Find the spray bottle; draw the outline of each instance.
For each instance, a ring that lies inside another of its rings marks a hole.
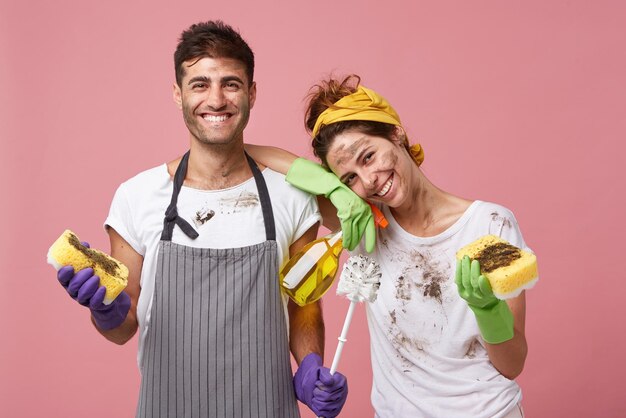
[[[301,306],[314,302],[321,298],[331,286],[335,278],[338,268],[340,255],[343,249],[342,231],[331,233],[307,244],[303,249],[291,258],[281,270],[279,276],[283,290],[295,303]],[[376,225],[385,228],[388,224],[381,211],[370,203],[375,220]]]

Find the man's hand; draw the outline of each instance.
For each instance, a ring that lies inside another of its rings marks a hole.
[[[329,368],[323,367],[321,357],[316,353],[310,353],[302,361],[294,377],[294,386],[297,398],[308,406],[318,417],[333,418],[339,414],[347,398],[348,390],[347,380],[341,373],[337,372],[331,376]]]
[[[116,328],[123,323],[129,311],[131,304],[130,296],[125,292],[121,292],[108,306],[103,303],[106,291],[105,287],[100,285],[100,280],[99,276],[95,275],[92,268],[86,268],[79,271],[75,274],[73,266],[65,266],[57,271],[57,278],[62,286],[64,287],[70,296],[80,304],[89,308],[96,324],[101,330],[108,330]],[[87,242],[82,244],[89,247]]]
[[[478,326],[485,341],[492,344],[500,343],[512,339],[514,335],[513,320],[513,316],[506,302],[500,300],[495,297],[488,281],[484,276],[480,274],[480,263],[476,260],[471,261],[469,257],[465,256],[461,261],[457,261],[456,274],[455,280],[458,288],[459,294],[468,304],[469,308],[474,312]]]
[[[365,234],[365,248],[370,253],[375,247],[375,224],[370,206],[347,186],[340,181],[338,177],[318,164],[303,158],[298,158],[292,163],[285,180],[299,189],[313,194],[326,196],[337,209],[337,215],[340,221],[343,234],[342,238],[344,247],[350,250],[354,249]]]

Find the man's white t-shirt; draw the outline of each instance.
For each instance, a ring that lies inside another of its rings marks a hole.
[[[139,343],[138,362],[141,367],[143,347],[150,321],[150,313],[155,281],[158,247],[163,227],[165,212],[170,203],[173,189],[173,182],[167,170],[168,165],[164,164],[143,172],[121,184],[115,193],[105,225],[113,228],[144,258],[141,276],[141,291],[137,307],[139,327]],[[265,242],[266,236],[261,205],[254,177],[228,189],[206,191],[183,186],[179,194],[177,206],[178,214],[199,232],[199,238],[190,239],[176,226],[173,231],[172,242],[186,246],[202,248],[237,248]],[[266,181],[274,215],[280,267],[289,258],[289,246],[321,219],[315,197],[298,190],[285,182],[285,176],[265,167],[262,173]],[[287,299],[284,295],[285,307]]]
[[[383,212],[389,222],[389,227],[378,231],[376,248],[370,256],[380,263],[383,275],[376,302],[366,305],[370,335],[373,372],[372,403],[378,417],[390,418],[394,417],[497,418],[506,415],[521,399],[521,390],[517,384],[500,374],[490,362],[474,316],[464,300],[460,297],[454,280],[456,263],[455,254],[457,250],[484,235],[493,234],[501,237],[514,245],[527,250],[515,218],[509,210],[496,204],[475,200],[456,223],[439,235],[425,238],[414,236],[403,229],[395,220],[387,207],[383,207]]]

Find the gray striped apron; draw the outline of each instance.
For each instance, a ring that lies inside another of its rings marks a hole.
[[[136,417],[300,417],[292,382],[292,374],[284,311],[278,283],[278,256],[273,214],[265,180],[253,160],[246,155],[254,176],[262,208],[266,233],[266,242],[246,247],[225,249],[195,248],[170,242],[175,224],[193,239],[199,235],[186,221],[178,216],[175,205],[186,174],[189,152],[181,160],[175,175],[172,200],[166,212],[159,249],[155,288],[141,369],[142,379]]]

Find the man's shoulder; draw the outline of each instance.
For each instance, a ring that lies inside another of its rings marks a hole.
[[[299,200],[307,200],[312,198],[311,194],[302,191],[291,185],[285,180],[286,176],[285,175],[272,170],[266,167],[263,171],[263,175],[265,179],[272,198],[276,196],[281,198],[286,197]]]
[[[319,210],[316,196],[300,190],[285,181],[285,175],[278,173],[266,168],[263,173],[267,183],[274,213],[278,219],[296,223],[293,225],[305,225],[307,229],[316,221],[320,220]]]
[[[168,173],[166,163],[161,165],[145,170],[128,179],[119,185],[116,194],[117,198],[124,198],[129,201],[134,202],[153,201],[162,195],[166,195],[171,188],[171,181]]]
[[[151,185],[157,185],[161,183],[169,181],[170,179],[166,164],[161,164],[161,165],[147,169],[137,174],[123,182],[122,185],[128,188],[142,188]]]

